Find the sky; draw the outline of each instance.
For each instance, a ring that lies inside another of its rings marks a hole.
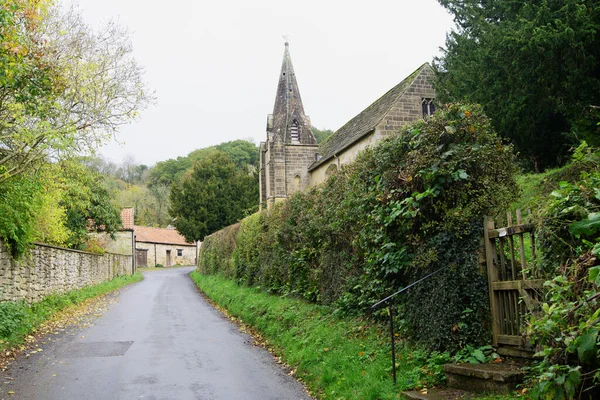
[[[272,113],[286,37],[290,44],[290,52],[305,110],[313,125],[321,129],[336,130],[398,83],[425,62],[430,62],[444,44],[446,34],[453,26],[451,16],[434,0],[373,0],[369,1],[307,0],[290,1],[252,0],[207,1],[203,0],[62,0],[78,5],[87,23],[95,29],[113,19],[131,31],[135,59],[145,68],[145,79],[158,101],[144,111],[136,121],[121,128],[117,139],[100,149],[101,156],[118,163],[130,155],[137,163],[152,165],[156,162],[185,155],[194,150],[237,139],[246,139],[258,143],[265,140],[267,115]]]

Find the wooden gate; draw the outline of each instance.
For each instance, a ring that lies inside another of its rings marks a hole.
[[[513,224],[513,213],[507,213],[506,225],[501,216],[495,220],[487,216],[484,221],[484,236],[492,319],[493,341],[494,346],[508,346],[528,350],[530,346],[524,334],[525,329],[524,320],[527,314],[537,310],[540,293],[544,280],[537,278],[535,263],[536,256],[534,227],[529,224],[523,224],[520,211],[516,211],[516,224]]]
[[[146,249],[136,249],[136,266],[139,267],[147,267],[147,258],[148,250]]]

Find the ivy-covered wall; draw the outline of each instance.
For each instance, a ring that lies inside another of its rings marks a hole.
[[[202,246],[199,264],[203,273],[219,273],[247,285],[258,286],[273,293],[298,296],[314,302],[333,305],[339,312],[352,313],[367,312],[375,302],[427,274],[444,266],[449,268],[399,298],[399,318],[405,334],[434,348],[443,349],[484,341],[489,333],[487,280],[478,260],[481,243],[483,216],[502,213],[518,190],[514,178],[516,170],[513,150],[498,138],[478,106],[454,104],[443,109],[434,116],[406,127],[396,135],[363,152],[354,163],[344,168],[322,185],[308,192],[295,194],[288,201],[244,219],[240,224],[229,227],[206,238]]]

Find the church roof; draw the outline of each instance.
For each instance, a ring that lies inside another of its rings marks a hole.
[[[429,64],[425,63],[401,82],[386,93],[364,110],[349,121],[320,145],[319,152],[321,158],[310,166],[309,171],[314,169],[356,142],[374,130],[394,105],[424,68],[430,68]]]

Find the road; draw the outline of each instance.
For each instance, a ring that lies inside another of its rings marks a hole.
[[[22,357],[14,363],[4,375],[1,397],[7,399],[168,399],[311,399],[299,383],[287,375],[268,352],[252,344],[252,339],[206,302],[196,289],[188,275],[194,267],[186,267],[146,272],[144,281],[131,285],[118,293],[116,302],[89,327],[72,334],[64,334],[43,346],[43,351],[28,358]],[[6,395],[10,389],[14,394]]]

